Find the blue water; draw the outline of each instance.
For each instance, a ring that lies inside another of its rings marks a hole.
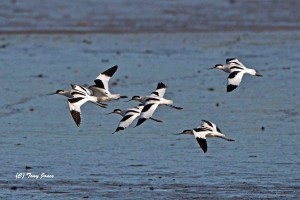
[[[0,131],[1,164],[0,169],[0,199],[75,199],[79,198],[100,199],[298,199],[300,195],[299,125],[300,115],[299,49],[300,43],[299,31],[274,31],[258,32],[234,30],[226,33],[216,32],[133,34],[2,34],[0,45],[5,44],[0,50],[0,80],[1,84],[0,113],[1,126]],[[114,101],[105,109],[98,108],[91,104],[84,105],[82,109],[83,117],[81,127],[76,127],[70,116],[65,98],[61,96],[51,96],[45,95],[60,89],[68,89],[70,83],[85,84],[92,84],[95,77],[101,72],[117,63],[120,67],[112,79],[111,91],[129,96],[138,95],[147,95],[155,89],[157,82],[162,81],[168,86],[165,97],[174,100],[174,104],[185,108],[180,111],[161,106],[155,113],[155,117],[165,121],[161,124],[149,121],[136,128],[130,127],[122,132],[112,135],[120,120],[120,116],[104,115],[116,108],[127,108],[137,105],[133,102]],[[223,63],[227,57],[237,57],[247,66],[251,66],[259,71],[264,77],[245,76],[239,88],[232,93],[226,94],[227,74],[221,71],[206,69],[217,63]],[[208,139],[208,152],[204,154],[193,137],[188,135],[174,135],[182,130],[197,127],[203,118],[215,122],[228,137],[237,140],[233,142],[216,139]],[[26,178],[16,179],[16,173],[30,173],[35,176],[44,173],[55,177],[42,179]]]

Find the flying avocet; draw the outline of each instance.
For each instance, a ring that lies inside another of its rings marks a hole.
[[[213,123],[206,120],[202,120],[203,122],[202,126],[200,126],[191,130],[185,130],[181,133],[178,134],[193,134],[195,137],[201,148],[204,152],[205,154],[207,151],[207,140],[205,139],[213,137],[221,138],[228,141],[234,141],[233,139],[229,139],[225,137],[225,136],[217,126]]]
[[[74,86],[75,88],[72,87],[72,90],[58,90],[54,93],[52,94],[59,94],[65,96],[69,98],[72,98],[71,94],[74,89],[77,90],[82,91],[91,96],[99,97],[97,102],[107,102],[112,100],[116,100],[122,98],[127,98],[127,96],[123,96],[119,94],[114,94],[110,93],[108,85],[109,81],[116,71],[117,71],[118,67],[117,64],[98,75],[94,81],[95,85],[92,85],[87,88],[83,86],[75,85]]]
[[[80,91],[79,91],[72,89],[70,93],[71,98],[68,98],[68,104],[71,115],[73,119],[77,126],[80,126],[81,120],[81,106],[87,102],[90,102],[95,104],[101,107],[105,108],[105,104],[98,103],[96,98]]]
[[[227,73],[229,73],[228,80],[227,88],[227,92],[231,92],[232,91],[238,87],[242,79],[244,74],[249,74],[255,76],[262,76],[262,75],[258,73],[255,69],[251,69],[246,67],[236,58],[230,58],[226,59],[226,64],[217,64],[213,67],[209,69],[218,69],[222,70]]]
[[[111,114],[113,113],[121,115],[123,117],[119,123],[118,127],[117,128],[113,133],[117,132],[121,130],[123,130],[129,126],[134,120],[140,116],[141,112],[144,107],[144,105],[140,104],[139,106],[128,109],[126,110],[116,109],[112,112],[107,114]],[[149,118],[152,120],[158,122],[163,122],[160,120],[156,119],[152,117]]]
[[[179,110],[183,109],[180,107],[174,106],[172,100],[165,99],[163,96],[164,96],[166,90],[166,86],[164,83],[160,82],[160,84],[159,82],[155,91],[150,94],[152,95],[146,96],[133,96],[129,101],[133,100],[141,102],[143,105],[144,103],[144,107],[141,112],[141,115],[136,125],[137,126],[141,125],[144,122],[151,117],[156,109],[159,105],[165,105]]]

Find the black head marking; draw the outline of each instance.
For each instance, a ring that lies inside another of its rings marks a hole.
[[[54,93],[59,94],[60,92],[64,92],[64,90],[58,90]]]
[[[114,112],[117,112],[115,113],[120,112],[123,110],[119,109],[114,109],[113,113]]]

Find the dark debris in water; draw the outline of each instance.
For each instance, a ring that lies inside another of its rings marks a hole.
[[[27,165],[25,166],[25,170],[31,169],[33,168]]]
[[[109,61],[109,59],[101,59],[101,62],[104,63],[108,63]]]
[[[9,189],[13,190],[17,190],[17,187],[15,186],[13,186]]]
[[[214,91],[215,89],[211,87],[206,90],[210,91]]]
[[[265,129],[264,125],[263,127],[262,125],[261,130],[264,131]]]
[[[92,41],[84,39],[82,42],[86,44],[92,44]]]
[[[35,75],[34,77],[39,78],[44,78],[46,76],[43,74],[37,74],[39,75]]]

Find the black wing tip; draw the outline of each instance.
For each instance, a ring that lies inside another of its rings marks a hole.
[[[117,132],[125,129],[124,127],[119,127],[115,130],[116,131],[111,134],[113,134]]]
[[[231,85],[227,85],[227,92],[230,92],[234,90],[239,86],[235,85],[229,84]]]
[[[257,72],[256,72],[255,76],[262,77],[263,77],[263,75]]]
[[[159,89],[166,88],[166,86],[163,82],[159,82],[156,89]]]
[[[112,77],[117,70],[118,69],[118,65],[116,65],[112,67],[101,73],[102,74],[107,76]]]
[[[79,128],[81,121],[80,112],[73,110],[70,111],[70,112],[75,123]]]
[[[147,119],[145,118],[140,118],[137,123],[136,126],[138,126],[145,122]]]
[[[207,143],[206,139],[202,138],[198,138],[197,136],[197,139],[196,137],[197,141],[199,144],[204,153],[208,152],[207,151]]]
[[[209,124],[210,122],[207,120],[202,119],[201,121],[202,121]]]

